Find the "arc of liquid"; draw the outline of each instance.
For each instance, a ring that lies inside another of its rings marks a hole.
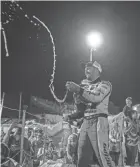
[[[7,43],[6,34],[4,28],[2,28],[2,31],[4,39],[5,49],[6,53],[6,57],[9,57],[9,53]]]
[[[53,66],[53,72],[51,76],[53,78],[51,78],[49,87],[52,94],[54,98],[57,102],[61,103],[65,102],[66,98],[67,98],[68,90],[67,90],[65,95],[63,99],[62,100],[57,98],[54,92],[54,86],[53,85],[55,72],[56,66],[56,54],[55,49],[56,51],[54,42],[53,37],[50,30],[49,29],[45,24],[46,23],[44,23],[35,16],[32,17],[37,20],[41,25],[42,23],[42,26],[46,29],[50,36],[53,47],[53,55],[54,59]]]

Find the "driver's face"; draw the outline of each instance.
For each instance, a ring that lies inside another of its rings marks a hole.
[[[92,78],[93,74],[94,76],[95,68],[91,66],[92,67],[85,67],[85,74],[88,79]]]

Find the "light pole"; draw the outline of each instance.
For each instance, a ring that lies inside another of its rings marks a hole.
[[[102,35],[98,32],[92,32],[88,34],[87,37],[87,44],[89,45],[90,49],[90,60],[92,63],[93,59],[93,53],[95,57],[95,52],[98,47],[102,44],[103,40]]]
[[[95,56],[95,53],[96,49],[90,48],[90,59],[91,63],[93,60],[93,56]]]

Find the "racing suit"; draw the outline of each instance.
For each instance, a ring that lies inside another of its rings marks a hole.
[[[107,116],[108,116],[108,108],[109,98],[111,93],[112,87],[111,83],[106,81],[101,81],[98,77],[95,81],[83,80],[80,85],[80,92],[76,94],[75,92],[74,97],[75,103],[77,106],[77,112],[71,115],[69,115],[69,119],[71,120],[78,119],[82,117],[84,117],[84,119],[83,123],[81,127],[78,146],[78,161],[77,166],[80,167],[87,167],[93,164],[99,165],[101,167],[115,167],[114,163],[109,155],[109,128]]]

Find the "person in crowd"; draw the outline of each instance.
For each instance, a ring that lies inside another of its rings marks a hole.
[[[78,139],[77,129],[78,128],[74,127],[72,129],[72,134],[69,136],[67,146],[67,150],[66,148],[67,152],[67,157],[70,162],[71,163],[76,165],[77,163],[77,153]]]
[[[55,146],[52,139],[50,137],[49,141],[48,150],[53,151],[55,150]]]
[[[6,161],[7,163],[10,151],[6,144],[2,143],[1,144],[1,161],[2,167],[7,167],[8,165],[9,164],[5,163]]]
[[[115,163],[116,166],[118,166],[119,159],[121,148],[121,141],[122,143],[121,139],[122,139],[119,129],[119,124],[116,122],[112,130],[111,129],[109,133],[109,137],[110,141],[109,139],[110,154],[112,159]]]
[[[27,134],[29,140],[32,134],[33,129],[32,128],[28,128],[28,131]]]
[[[37,155],[38,149],[42,147],[43,145],[43,141],[44,143],[43,138],[43,133],[42,129],[38,128],[35,128],[34,131],[34,138],[32,140],[32,146],[35,154]]]
[[[66,153],[67,142],[68,144],[68,138],[69,136],[72,132],[71,126],[70,122],[66,121],[65,121],[64,117],[65,119],[65,115],[63,115],[63,124],[62,122],[63,130],[63,148]],[[66,115],[67,115],[67,114],[66,113]]]
[[[125,139],[126,155],[127,156],[126,161],[126,165],[130,166],[134,166],[135,164],[136,157],[138,152],[138,147],[140,132],[137,120],[137,111],[132,110],[131,113],[130,117],[125,118],[124,121],[124,126],[125,130],[124,128]]]
[[[64,137],[62,137],[60,142],[59,143],[59,157],[63,157],[65,154],[64,141]]]
[[[30,137],[28,139],[30,142],[32,146],[32,144],[35,139],[35,135],[33,127],[32,129],[29,133],[29,134]],[[31,136],[30,134],[31,131]]]
[[[35,167],[39,166],[40,162],[40,159],[37,157],[39,149],[42,148],[44,143],[43,138],[43,133],[42,129],[38,128],[35,128],[34,131],[34,138],[32,140],[32,146],[34,153],[34,158],[33,163]]]
[[[18,164],[20,163],[17,163],[14,159],[10,158],[9,157],[10,150],[9,149],[6,144],[2,143],[1,144],[1,167],[22,167]]]
[[[48,151],[48,138],[46,142],[45,140],[45,144],[44,142],[43,147],[39,148],[37,155],[37,158],[40,163],[39,165],[42,165],[44,161],[45,163],[47,161],[49,156]]]
[[[49,143],[47,142],[44,143],[43,147],[39,149],[38,153],[38,157],[42,158],[42,161],[45,157],[45,160],[52,159],[53,159],[53,151],[55,151],[55,148],[52,142],[53,141],[49,139],[49,141],[48,139]]]
[[[124,108],[123,107],[123,112],[125,116],[125,117],[129,117],[130,118],[131,117],[132,105],[132,97],[128,97],[126,100],[126,104]]]
[[[109,154],[109,150],[108,143],[109,137],[108,133],[109,129],[108,122],[107,116],[108,118],[108,108],[109,98],[111,94],[112,88],[112,86],[110,82],[106,81],[102,81],[100,77],[102,70],[101,65],[95,61],[96,62],[89,62],[85,64],[85,74],[87,79],[83,80],[80,85],[77,84],[73,82],[67,82],[66,84],[66,88],[71,92],[74,94],[74,100],[77,106],[77,112],[68,116],[65,117],[66,120],[72,120],[79,119],[83,117],[85,119],[84,120],[81,127],[78,145],[78,162],[77,167],[87,167],[92,164],[101,166],[102,167],[114,167],[115,165],[111,158]]]
[[[51,139],[50,138],[49,142],[47,154],[48,159],[53,159],[53,153],[56,149],[53,143],[53,140]]]
[[[15,122],[13,122],[10,127],[8,131],[3,140],[3,143],[8,147],[10,151],[9,156],[10,158],[14,157],[13,159],[17,162],[19,163],[20,161],[20,154],[21,140],[22,128],[20,127],[23,127]],[[25,156],[26,158],[27,156],[28,155],[32,155],[32,152],[31,145],[27,138],[24,137],[24,141],[23,145]],[[15,130],[14,134],[10,135],[12,131],[15,127],[16,131]]]

